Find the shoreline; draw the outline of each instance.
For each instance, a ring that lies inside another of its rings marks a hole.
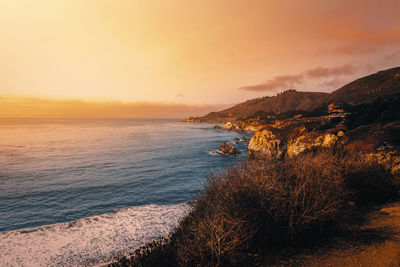
[[[14,264],[30,266],[63,265],[75,265],[104,266],[117,257],[126,254],[158,238],[167,236],[173,228],[186,213],[189,207],[186,203],[172,205],[149,205],[125,208],[120,209],[114,212],[85,218],[74,221],[9,231],[0,233],[0,266],[9,266]]]

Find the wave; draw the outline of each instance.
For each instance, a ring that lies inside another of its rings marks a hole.
[[[115,212],[81,219],[76,221],[23,229],[0,233],[0,266],[65,266],[96,265],[111,261],[114,256],[124,254],[149,242],[159,237],[168,235],[171,230],[187,212],[189,208],[187,204],[171,205],[152,205],[141,206],[121,209]]]
[[[208,155],[213,156],[223,155],[225,156],[234,157],[237,155],[233,155],[225,153],[219,150],[214,150],[212,151],[208,151]],[[244,149],[237,149],[241,152],[240,153],[244,154],[242,153],[246,154],[245,152],[247,151]]]
[[[214,156],[218,155],[222,155],[225,153],[223,153],[219,150],[213,150],[215,151],[210,151],[209,150],[208,155]]]

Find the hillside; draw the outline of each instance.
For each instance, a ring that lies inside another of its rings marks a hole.
[[[245,118],[254,114],[257,112],[262,111],[266,113],[280,113],[295,110],[309,110],[315,108],[327,97],[328,93],[312,92],[301,92],[293,90],[289,90],[275,96],[269,97],[268,96],[247,101],[236,105],[230,108],[217,112],[212,112],[201,118],[201,120],[208,121],[218,121],[235,120],[241,118]]]
[[[216,112],[212,112],[202,117],[196,118],[190,118],[186,121],[219,122],[233,121],[250,117],[258,112],[277,114],[296,110],[309,111],[331,103],[356,105],[371,102],[378,98],[387,98],[395,94],[400,93],[400,67],[396,67],[378,72],[374,74],[358,79],[340,88],[329,94],[320,92],[304,92],[293,90],[289,90],[272,97],[265,97],[249,100],[224,110]]]
[[[355,104],[359,104],[371,102],[379,97],[384,98],[400,92],[400,67],[396,67],[391,69],[380,71],[376,73],[356,80],[350,83],[331,93],[327,98],[326,102],[332,103],[341,104],[345,103],[354,105]]]
[[[154,241],[111,263],[109,267],[126,266],[354,266],[399,266],[400,232],[400,117],[399,68],[383,71],[357,80],[330,94],[287,91],[274,97],[267,97],[251,100],[222,111],[208,114],[201,118],[191,118],[205,121],[232,120],[222,125],[213,126],[214,131],[226,130],[253,134],[248,143],[248,158],[224,171],[211,174],[203,192],[190,204],[190,211],[168,237]],[[232,143],[229,151],[221,147],[218,154],[235,155]]]

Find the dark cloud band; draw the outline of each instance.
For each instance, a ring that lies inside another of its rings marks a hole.
[[[327,67],[317,67],[306,71],[300,74],[294,75],[284,75],[276,76],[269,80],[263,83],[254,85],[241,87],[240,90],[251,91],[273,91],[279,89],[287,89],[303,83],[305,80],[320,79],[340,76],[345,75],[349,75],[354,74],[356,70],[355,66],[348,64],[343,65],[329,68]]]

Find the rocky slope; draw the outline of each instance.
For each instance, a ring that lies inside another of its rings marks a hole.
[[[336,146],[342,147],[348,151],[363,151],[367,157],[374,157],[384,164],[389,165],[390,169],[395,173],[400,173],[400,95],[394,95],[389,99],[376,101],[367,104],[355,105],[349,107],[350,112],[343,110],[342,115],[331,111],[333,115],[314,117],[300,116],[298,115],[281,121],[277,120],[273,123],[263,125],[260,130],[256,132],[249,142],[248,150],[249,156],[256,158],[259,157],[268,157],[277,160],[283,159],[285,157],[292,157],[304,152],[321,148],[330,148]]]
[[[254,158],[267,157],[276,160],[280,160],[286,157],[292,157],[304,152],[321,148],[330,148],[336,146],[340,146],[349,151],[361,151],[370,157],[374,157],[391,168],[395,172],[400,171],[400,108],[400,93],[385,99],[381,99],[368,103],[357,105],[347,105],[343,109],[331,104],[326,113],[310,112],[295,113],[281,120],[277,119],[265,121],[254,118],[225,123],[222,127],[217,125],[213,128],[224,130],[255,133],[249,142],[248,150],[249,156]]]
[[[399,169],[400,133],[400,67],[378,72],[357,80],[346,85],[330,94],[307,93],[290,90],[276,96],[251,100],[220,112],[210,113],[199,120],[220,121],[229,120],[229,122],[215,128],[224,130],[255,133],[249,142],[248,151],[250,157],[267,157],[277,160],[295,156],[301,153],[321,147],[341,146],[348,150],[362,151],[371,156],[382,158],[392,165],[394,170]],[[294,108],[299,110],[289,110]]]
[[[250,157],[270,159],[266,161],[248,160],[238,169],[231,170],[207,187],[205,194],[188,219],[184,221],[177,235],[179,246],[166,246],[165,252],[184,256],[185,263],[198,258],[204,248],[216,249],[217,253],[203,252],[201,259],[213,258],[208,255],[217,255],[228,262],[235,262],[243,252],[223,255],[221,247],[232,249],[232,243],[244,240],[261,229],[266,232],[258,232],[254,243],[246,243],[244,252],[255,262],[263,257],[266,249],[258,247],[254,254],[249,253],[250,244],[262,245],[267,244],[274,248],[276,242],[279,246],[289,229],[294,229],[292,238],[296,238],[303,228],[306,240],[315,233],[317,239],[309,248],[307,242],[296,251],[292,249],[284,250],[282,262],[276,265],[303,266],[400,266],[400,204],[396,203],[381,207],[370,213],[365,213],[373,205],[385,203],[397,199],[400,180],[400,68],[395,68],[362,78],[328,95],[317,96],[311,103],[294,100],[295,96],[304,94],[293,91],[286,92],[275,97],[252,100],[221,112],[213,113],[201,118],[190,118],[186,121],[207,121],[226,122],[223,126],[216,125],[214,129],[255,133],[249,141],[248,152]],[[226,142],[221,144],[220,151],[225,154],[237,154],[233,144]],[[334,229],[348,219],[343,226],[336,228],[339,232],[330,232],[331,227],[327,228],[330,235],[322,235],[325,223],[331,223]],[[166,257],[156,248],[154,255],[164,261],[174,257]],[[266,215],[274,220],[262,220],[252,228],[247,227]],[[259,236],[273,238],[270,243],[260,241]],[[269,262],[271,254],[265,253],[265,262]],[[260,205],[262,211],[257,214],[255,206]],[[310,150],[315,152],[296,157],[300,154]],[[282,107],[274,109],[274,103],[280,103]],[[331,210],[339,212],[330,218]],[[233,238],[220,241],[233,233]],[[258,103],[263,110],[251,114],[258,109]],[[261,106],[269,101],[267,109]],[[252,215],[240,212],[250,210]],[[343,211],[348,212],[345,216],[339,216]],[[187,248],[192,245],[192,249],[188,252]],[[298,110],[289,110],[291,106]],[[290,226],[281,228],[281,224]],[[278,238],[273,239],[276,232]],[[317,240],[328,238],[332,240]],[[231,260],[225,255],[231,255]]]

